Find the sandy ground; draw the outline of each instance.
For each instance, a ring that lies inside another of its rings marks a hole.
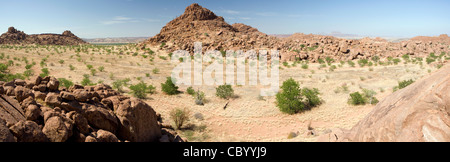
[[[39,64],[44,57],[49,56],[46,62],[51,75],[60,78],[65,78],[80,84],[84,74],[90,74],[86,65],[93,65],[96,69],[102,65],[105,69],[104,73],[97,70],[96,75],[89,78],[94,82],[102,81],[107,84],[111,84],[114,80],[130,78],[132,84],[138,83],[140,79],[146,83],[154,85],[157,89],[157,93],[149,96],[145,101],[161,114],[164,122],[171,123],[169,115],[170,110],[177,108],[188,108],[191,112],[191,119],[188,124],[193,129],[186,129],[178,132],[186,137],[191,141],[316,141],[317,136],[331,129],[336,127],[349,129],[368,114],[372,109],[374,105],[358,106],[351,106],[347,104],[349,93],[359,91],[364,88],[373,90],[377,92],[376,97],[381,101],[388,95],[392,93],[392,88],[397,85],[398,81],[410,79],[416,80],[427,75],[436,69],[423,62],[423,67],[413,63],[384,66],[374,66],[372,71],[367,67],[350,67],[346,64],[329,73],[327,68],[319,69],[319,64],[309,64],[309,69],[302,69],[300,63],[295,67],[283,67],[280,71],[280,84],[291,77],[300,82],[301,87],[316,88],[320,90],[323,104],[308,111],[293,115],[282,114],[276,106],[274,97],[259,98],[260,87],[254,86],[233,86],[235,93],[238,97],[229,101],[215,97],[215,86],[194,86],[195,90],[199,89],[206,94],[207,103],[203,106],[195,105],[193,97],[185,93],[173,96],[165,95],[161,90],[161,86],[177,64],[160,58],[157,56],[167,56],[167,52],[158,50],[158,47],[152,48],[156,55],[153,61],[140,55],[146,52],[138,50],[138,56],[131,56],[136,51],[135,47],[123,46],[116,46],[113,53],[109,54],[104,50],[89,49],[89,54],[81,52],[79,60],[74,49],[58,49],[58,54],[51,46],[48,51],[46,48],[10,49],[0,48],[0,53],[4,53],[5,57],[0,62],[5,63],[13,59],[15,65],[8,68],[13,73],[23,73],[26,64],[22,58],[26,57],[29,62],[36,62],[32,69],[36,76],[40,73],[42,68]],[[349,92],[336,93],[335,90],[343,84],[349,86]],[[308,122],[314,129],[317,135],[308,135]],[[288,140],[288,135],[292,132],[298,135]],[[156,67],[161,71],[157,75],[152,72]],[[197,119],[193,114],[202,115],[204,119]],[[180,86],[180,91],[186,91],[187,86]],[[71,71],[69,65],[75,66],[75,70]],[[227,109],[222,108],[229,102]],[[59,60],[65,60],[62,65]],[[147,72],[151,77],[145,76]],[[118,53],[122,50],[122,54]]]

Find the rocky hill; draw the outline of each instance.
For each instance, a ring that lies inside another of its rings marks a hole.
[[[0,44],[28,44],[49,45],[74,45],[87,44],[86,42],[76,36],[70,31],[65,31],[61,34],[40,34],[30,35],[26,34],[22,31],[20,31],[14,28],[15,27],[10,27],[7,32],[1,35],[0,38]]]
[[[324,142],[332,141],[375,142],[450,142],[450,65],[448,64],[430,76],[417,81],[409,86],[392,94],[376,105],[372,112],[371,112],[350,130],[334,129],[331,133],[321,136],[318,140]]]
[[[154,111],[151,106],[139,99],[127,97],[120,94],[107,85],[88,86],[74,85],[69,88],[59,87],[59,81],[53,77],[46,77],[42,78],[38,77],[29,83],[20,79],[9,82],[0,82],[0,142],[117,142],[151,142],[155,141],[166,142],[183,142],[184,140],[178,136],[174,130],[164,127],[161,121],[161,116]]]
[[[203,42],[203,51],[212,49],[219,50],[244,50],[275,49],[279,50],[283,61],[292,61],[297,59],[308,60],[314,62],[321,58],[331,57],[337,60],[349,60],[367,58],[378,56],[381,58],[392,57],[398,57],[407,54],[417,57],[424,57],[432,53],[450,52],[450,48],[447,35],[442,35],[436,38],[420,37],[409,40],[396,43],[390,42],[380,38],[365,38],[358,40],[351,40],[339,38],[331,36],[313,35],[311,34],[307,35],[299,33],[283,38],[273,36],[269,36],[259,31],[255,28],[242,24],[236,24],[230,25],[225,22],[223,17],[218,16],[209,10],[195,3],[186,8],[185,12],[180,16],[176,18],[163,27],[159,34],[147,40],[139,45],[141,48],[145,48],[147,44],[154,45],[166,45],[161,47],[169,51],[180,50],[184,50],[193,51],[194,42]]]
[[[231,49],[243,49],[273,48],[276,44],[278,39],[267,35],[258,31],[257,29],[241,24],[237,24],[231,25],[225,22],[223,17],[218,16],[211,11],[195,3],[186,8],[184,13],[180,16],[171,21],[165,26],[162,29],[160,33],[144,42],[140,46],[144,49],[146,44],[157,45],[166,44],[165,48],[169,50],[184,50],[193,51],[194,42],[202,42],[204,49],[228,50]]]

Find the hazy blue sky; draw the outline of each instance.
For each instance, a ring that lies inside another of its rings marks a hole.
[[[29,34],[48,33],[61,33],[65,30],[70,30],[75,34],[83,38],[110,37],[125,37],[152,36],[158,33],[163,26],[176,17],[182,14],[187,6],[195,2],[215,12],[218,16],[223,16],[228,23],[244,23],[252,26],[267,34],[313,33],[313,34],[337,32],[370,36],[381,36],[408,37],[420,35],[434,36],[445,33],[450,35],[450,0],[312,0],[308,1],[304,0],[203,0],[0,0],[0,33],[6,32],[10,25]]]

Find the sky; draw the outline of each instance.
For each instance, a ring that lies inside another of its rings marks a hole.
[[[309,33],[318,34],[338,32],[348,34],[355,34],[363,36],[397,37],[430,36],[437,36],[441,34],[450,34],[450,0],[444,0],[0,0],[0,33],[5,33],[10,25],[28,34],[53,33],[61,33],[66,30],[70,30],[76,35],[83,38],[130,37],[149,37],[158,34],[163,26],[176,17],[181,15],[186,7],[193,3],[197,3],[204,7],[209,9],[219,16],[223,16],[227,23],[243,23],[254,27],[267,34],[278,34]]]

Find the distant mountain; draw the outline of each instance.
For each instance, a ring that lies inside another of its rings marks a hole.
[[[95,38],[89,39],[83,38],[83,40],[87,42],[96,44],[109,43],[139,43],[144,41],[149,37],[116,37],[114,38]]]

